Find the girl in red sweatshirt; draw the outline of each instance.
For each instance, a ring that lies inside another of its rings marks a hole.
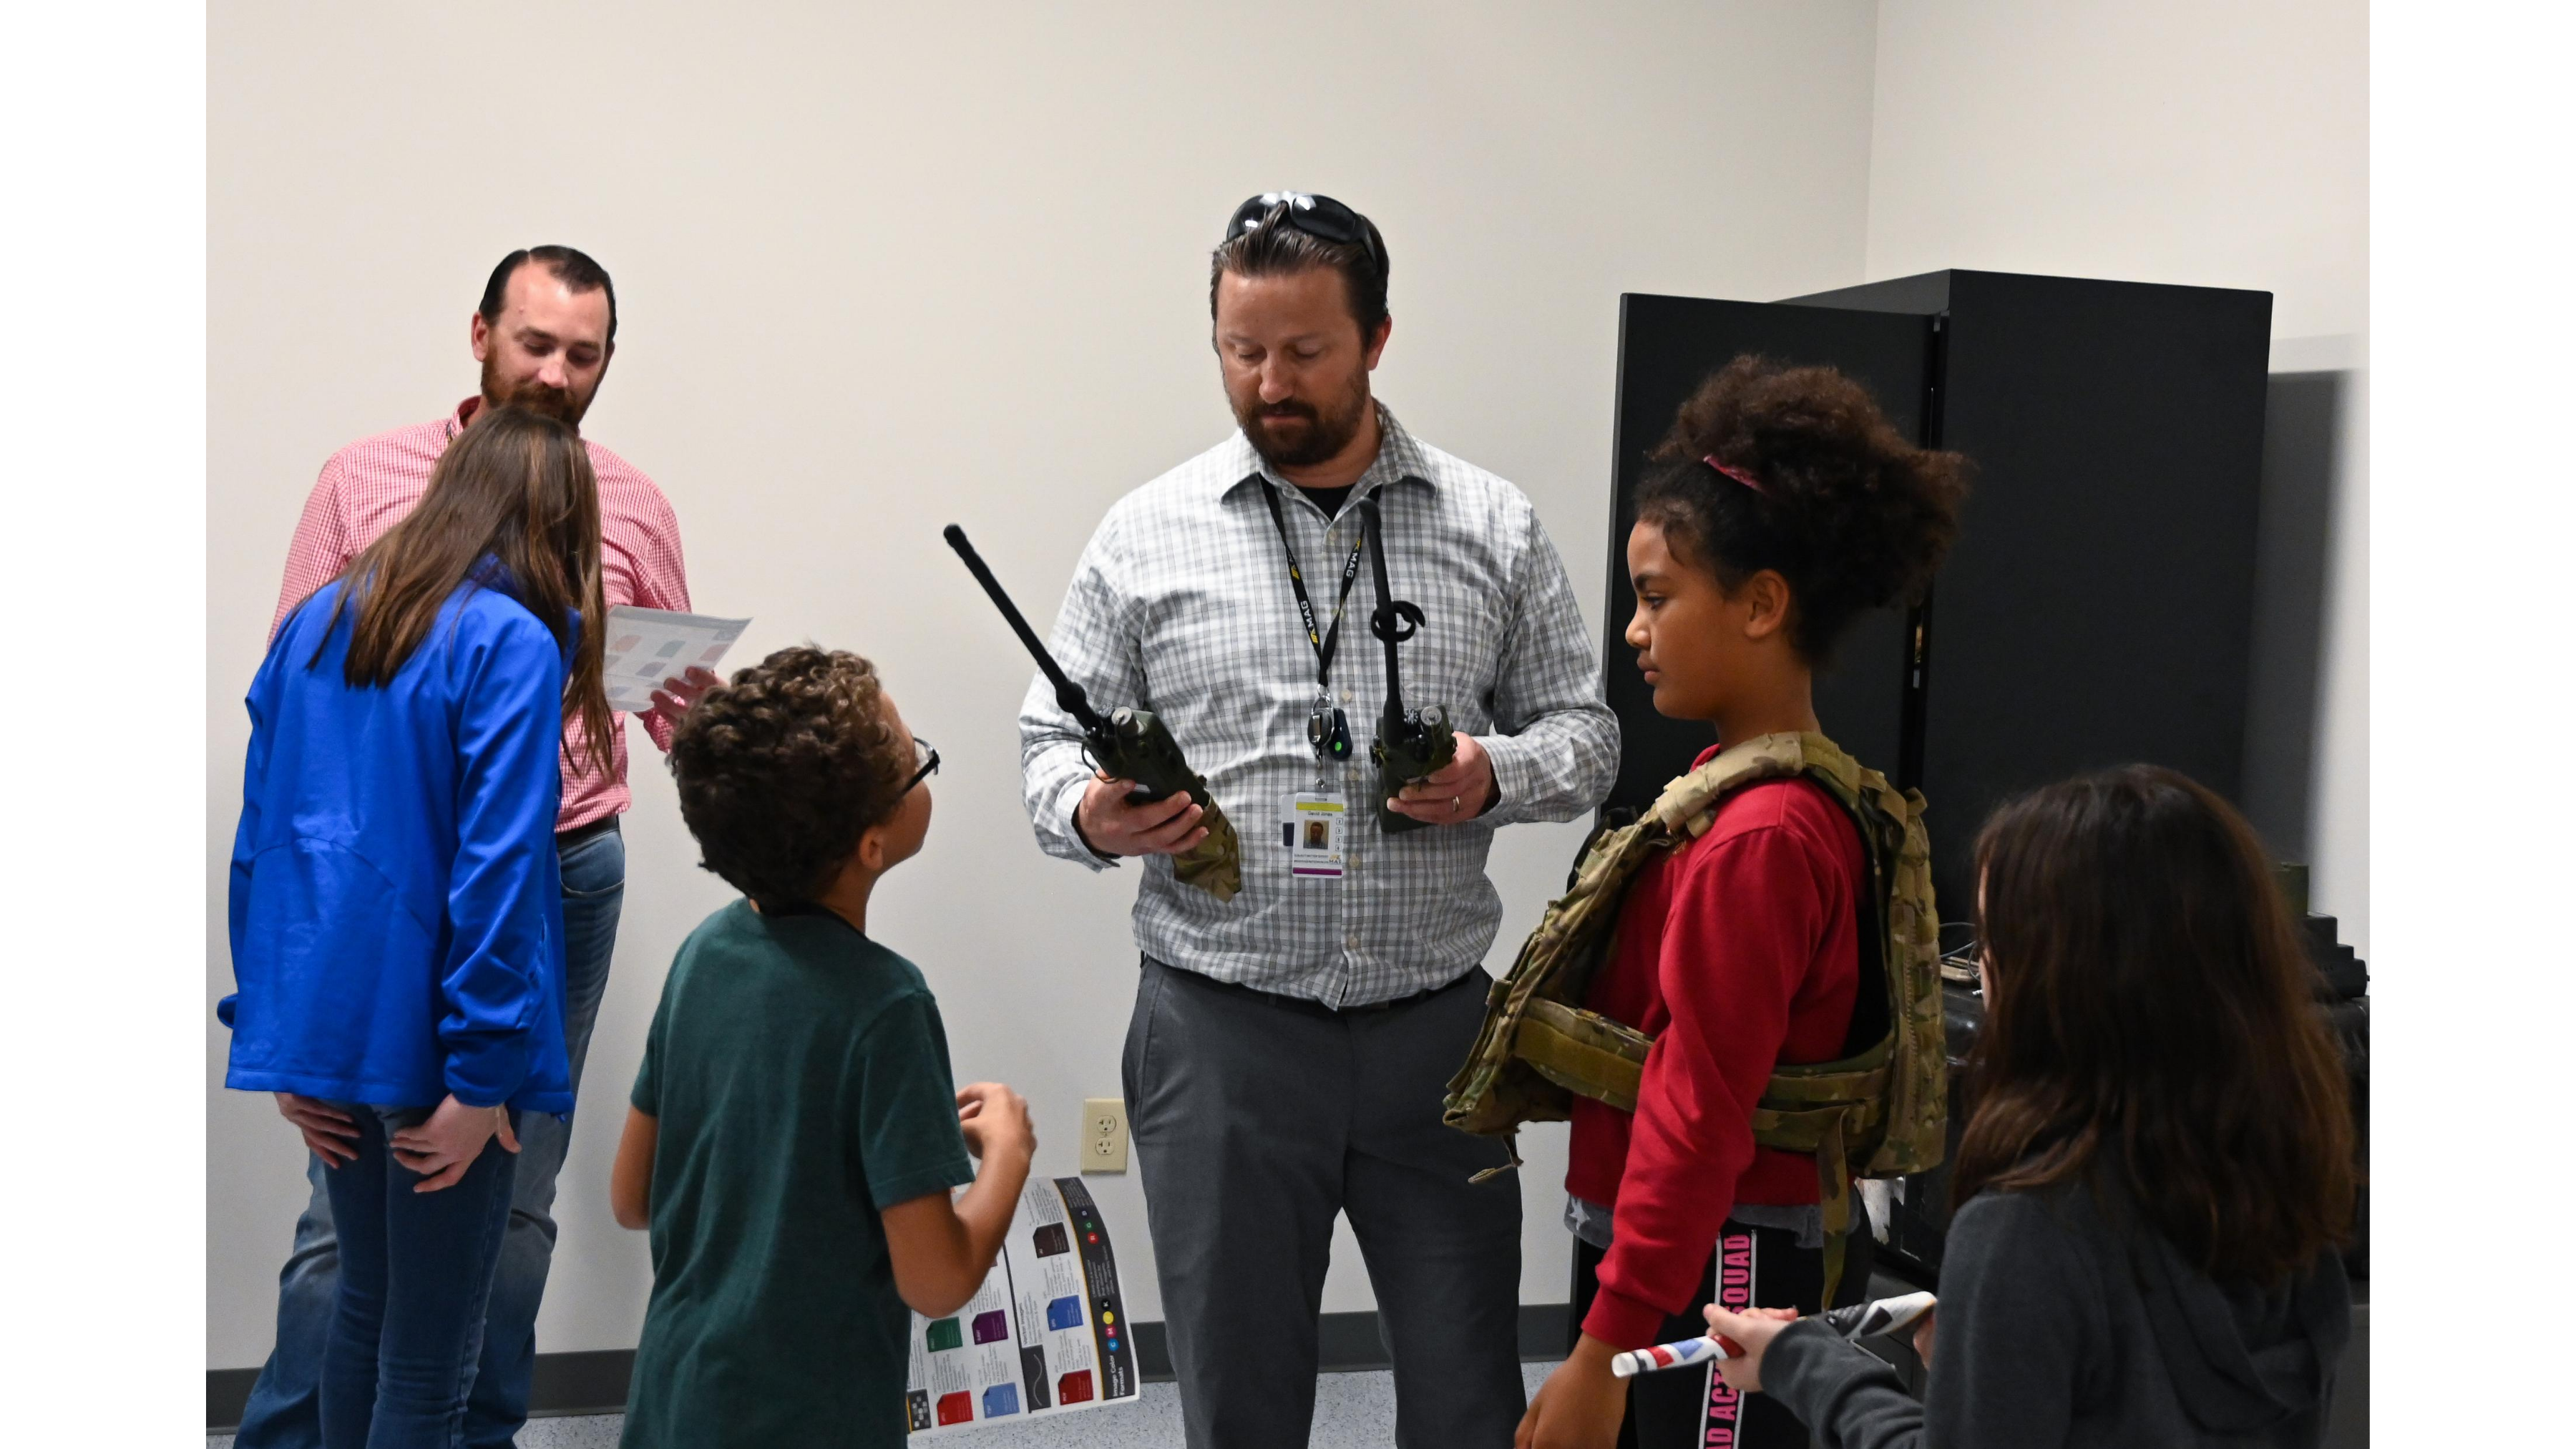
[[[1743,1399],[1705,1369],[1616,1380],[1609,1367],[1615,1352],[1705,1333],[1698,1306],[1710,1302],[1822,1308],[1823,1236],[1814,1158],[1756,1146],[1751,1114],[1776,1066],[1834,1061],[1870,1044],[1850,1040],[1862,981],[1860,895],[1869,879],[1860,833],[1831,795],[1802,779],[1748,785],[1723,798],[1710,830],[1650,864],[1628,888],[1608,961],[1593,982],[1585,1005],[1653,1036],[1634,1114],[1578,1097],[1571,1122],[1568,1224],[1577,1236],[1573,1309],[1582,1329],[1574,1350],[1532,1401],[1519,1432],[1519,1449],[1807,1445],[1807,1430],[1767,1399]],[[1918,594],[1953,538],[1965,461],[1916,447],[1895,432],[1859,384],[1829,368],[1784,368],[1747,356],[1713,375],[1682,408],[1641,491],[1626,553],[1638,607],[1626,633],[1661,714],[1711,722],[1722,745],[1772,732],[1827,731],[1812,708],[1812,674],[1858,614]],[[1867,1290],[1866,1224],[1855,1227],[1838,1298]],[[1884,1029],[1880,1012],[1863,1014],[1865,1031]]]

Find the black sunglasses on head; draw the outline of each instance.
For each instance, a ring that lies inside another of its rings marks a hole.
[[[1239,205],[1226,231],[1227,241],[1259,228],[1274,209],[1285,207],[1282,221],[1291,228],[1331,243],[1360,245],[1373,262],[1383,269],[1384,260],[1376,241],[1373,227],[1357,212],[1334,199],[1316,194],[1284,191],[1258,194]]]

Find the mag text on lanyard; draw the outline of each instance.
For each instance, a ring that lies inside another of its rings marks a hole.
[[[1308,721],[1308,738],[1320,764],[1348,760],[1354,748],[1345,712],[1333,703],[1328,679],[1349,594],[1355,583],[1367,537],[1363,530],[1344,565],[1334,615],[1328,627],[1319,629],[1316,612],[1304,582],[1298,556],[1287,531],[1275,488],[1264,478],[1261,489],[1286,555],[1289,576],[1302,624],[1318,662],[1318,694]]]

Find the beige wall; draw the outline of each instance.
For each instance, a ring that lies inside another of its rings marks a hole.
[[[1305,5],[1291,34],[1273,9],[1172,4],[1076,15],[1039,5],[925,9],[461,6],[411,17],[364,7],[224,6],[210,12],[207,1004],[229,987],[221,891],[245,730],[237,700],[257,661],[288,533],[320,459],[356,436],[428,417],[473,389],[464,323],[484,271],[508,247],[557,239],[592,249],[620,280],[623,348],[588,428],[661,481],[680,513],[700,606],[756,617],[742,657],[802,638],[871,653],[946,759],[931,850],[888,887],[880,934],[921,961],[942,996],[960,1074],[1012,1080],[1040,1109],[1041,1171],[1067,1171],[1079,1098],[1114,1093],[1133,960],[1124,918],[1133,884],[1040,858],[1018,807],[1012,712],[1029,672],[935,533],[963,521],[1044,628],[1083,538],[1119,493],[1220,437],[1227,425],[1205,341],[1203,251],[1242,194],[1286,184],[1327,191],[1370,211],[1389,236],[1397,329],[1379,389],[1425,437],[1515,479],[1535,498],[1598,631],[1617,293],[1647,291],[1761,299],[1952,265],[2251,287],[2275,292],[2274,406],[2248,796],[2268,830],[2305,842],[2320,904],[2367,950],[2364,13],[2352,0],[2121,7],[2014,0],[1839,0],[1796,6]],[[641,731],[626,918],[559,1209],[564,1231],[540,1335],[550,1350],[629,1346],[648,1284],[641,1240],[612,1227],[601,1194],[619,1104],[671,949],[725,892],[695,861]],[[257,1363],[301,1187],[298,1146],[262,1100],[209,1090],[208,1365]],[[1562,1129],[1531,1134],[1523,1301],[1563,1299]],[[1494,954],[1506,958],[1560,874],[1577,826],[1508,830],[1493,859],[1509,910]],[[1144,1317],[1160,1314],[1131,1177],[1099,1179]],[[1344,1234],[1325,1306],[1369,1307],[1368,1285]],[[208,1015],[208,1084],[219,1087],[226,1036]]]
[[[1080,1098],[1113,1093],[1134,968],[1125,917],[1133,876],[1095,877],[1037,854],[1018,803],[1013,712],[1030,671],[936,533],[960,520],[1044,627],[1084,538],[1117,495],[1220,437],[1228,426],[1205,336],[1204,253],[1243,194],[1286,185],[1328,191],[1373,214],[1390,240],[1396,331],[1379,389],[1420,434],[1522,484],[1566,556],[1593,626],[1600,620],[1617,293],[1636,290],[1764,299],[1861,281],[1869,174],[1873,5],[1474,6],[1050,6],[216,6],[209,14],[208,1365],[254,1365],[268,1349],[274,1278],[302,1198],[301,1149],[264,1100],[218,1090],[226,1041],[210,1006],[229,985],[221,892],[246,730],[238,699],[259,657],[288,536],[320,460],[354,437],[434,416],[473,389],[465,322],[486,269],[509,247],[557,239],[593,250],[620,282],[623,346],[587,428],[660,481],[680,513],[699,605],[756,618],[738,658],[804,638],[868,652],[946,759],[931,849],[887,886],[879,934],[921,962],[942,998],[960,1076],[1009,1079],[1039,1108],[1042,1171],[1067,1172]],[[649,1281],[642,1240],[611,1225],[602,1190],[623,1096],[670,951],[726,893],[695,861],[641,731],[625,920],[558,1211],[563,1230],[540,1336],[553,1351],[631,1346]],[[1562,1129],[1532,1134],[1524,1301],[1563,1300]],[[1496,952],[1505,959],[1560,876],[1579,826],[1508,830],[1493,863],[1510,908]],[[1139,1316],[1160,1316],[1134,1178],[1093,1179],[1117,1225]],[[1325,1294],[1330,1310],[1371,1302],[1346,1235]]]
[[[2312,861],[2315,909],[2341,916],[2343,940],[2368,952],[2367,625],[2367,10],[2358,0],[2166,0],[2153,6],[2048,0],[1880,0],[1866,263],[1871,280],[1953,267],[2252,288],[2275,293],[2272,402],[2245,802],[2278,847]]]

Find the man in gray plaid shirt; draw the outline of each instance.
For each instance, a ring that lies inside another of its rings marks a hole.
[[[1134,924],[1144,962],[1122,1067],[1189,1444],[1203,1449],[1306,1445],[1316,1389],[1318,1313],[1336,1212],[1347,1212],[1367,1263],[1397,1381],[1399,1445],[1508,1446],[1524,1405],[1516,1352],[1521,1188],[1509,1175],[1471,1185],[1506,1149],[1441,1125],[1443,1087],[1476,1038],[1489,979],[1480,967],[1502,913],[1484,867],[1493,830],[1516,820],[1566,820],[1598,804],[1613,783],[1619,739],[1570,583],[1526,496],[1507,482],[1415,440],[1371,395],[1368,379],[1388,340],[1386,249],[1373,224],[1328,198],[1277,192],[1244,203],[1212,259],[1213,338],[1239,433],[1118,502],[1086,548],[1054,631],[1053,652],[1098,703],[1154,709],[1242,837],[1242,891],[1226,901],[1175,879],[1171,859],[1206,837],[1189,796],[1131,802],[1128,783],[1096,776],[1077,728],[1040,678],[1021,711],[1025,798],[1044,849],[1097,870],[1143,860]],[[1357,500],[1378,501],[1390,589],[1426,616],[1397,663],[1406,704],[1443,706],[1458,733],[1455,762],[1404,789],[1391,808],[1432,828],[1382,832],[1367,745],[1388,690]]]

